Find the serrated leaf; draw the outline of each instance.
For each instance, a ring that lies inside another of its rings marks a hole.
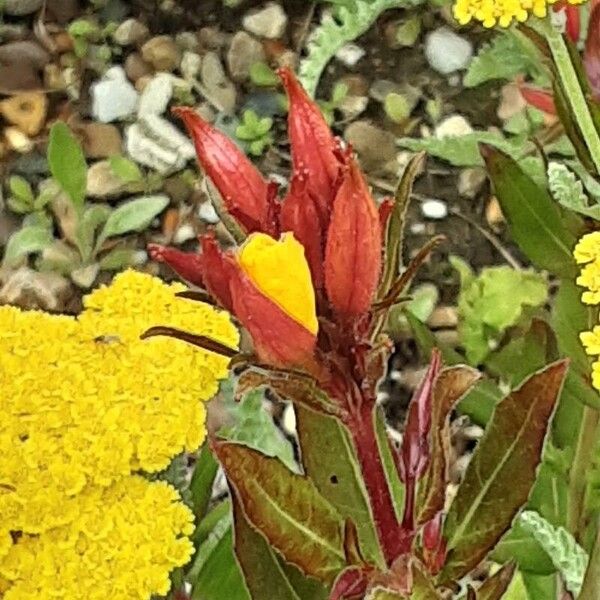
[[[9,190],[16,199],[27,205],[32,205],[35,199],[31,186],[27,180],[20,176],[14,175],[9,178]]]
[[[128,201],[118,207],[112,211],[107,220],[101,233],[100,238],[102,240],[134,231],[141,231],[148,227],[154,218],[163,211],[169,202],[169,198],[164,195],[157,195],[155,196],[148,196]]]
[[[34,226],[26,226],[12,234],[8,240],[5,250],[3,260],[3,265],[7,267],[13,267],[22,257],[35,253],[40,252],[54,241],[52,234],[46,227]]]
[[[548,167],[548,183],[551,193],[554,198],[561,206],[594,219],[600,220],[600,204],[591,205],[587,196],[584,192],[582,183],[576,177],[565,165],[561,163],[551,162]]]
[[[125,183],[143,182],[143,175],[137,164],[131,160],[121,155],[114,155],[110,157],[109,162],[112,172]]]
[[[571,253],[577,237],[565,227],[564,219],[559,209],[546,190],[538,185],[522,171],[520,167],[512,158],[493,148],[486,146],[482,150],[485,157],[487,168],[504,215],[509,225],[512,237],[522,250],[537,267],[565,277],[575,277],[576,267]]]
[[[250,523],[268,539],[270,544],[289,562],[299,568],[306,574],[329,583],[345,565],[342,534],[343,521],[331,504],[320,495],[312,481],[306,477],[293,473],[277,459],[265,456],[254,450],[240,444],[227,442],[219,442],[214,445],[214,450],[239,498],[242,508]]]
[[[86,190],[87,166],[81,146],[67,125],[61,121],[57,121],[52,127],[50,131],[48,150],[48,164],[53,177],[70,199],[74,207],[78,210],[84,205]]]
[[[534,482],[537,469],[539,465],[549,422],[564,380],[567,364],[561,360],[533,375],[497,405],[493,417],[470,462],[463,480],[449,510],[444,527],[444,537],[447,541],[449,554],[445,565],[439,576],[440,583],[455,580],[466,574],[484,558],[510,526],[514,517],[526,502]]]
[[[546,552],[561,575],[567,588],[575,597],[579,596],[588,562],[588,556],[568,531],[562,527],[555,527],[535,511],[525,511],[520,517],[520,522],[523,528],[531,533]]]

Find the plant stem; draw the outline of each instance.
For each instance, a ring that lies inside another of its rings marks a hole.
[[[570,474],[568,490],[569,501],[568,506],[567,528],[581,545],[586,523],[586,512],[585,507],[586,501],[587,479],[598,443],[598,439],[600,420],[600,411],[585,405],[583,409],[582,420]]]
[[[582,589],[578,600],[597,600],[600,596],[600,521],[597,526],[598,532],[588,565]]]
[[[375,423],[375,414],[371,403],[365,402],[358,411],[354,412],[347,420],[346,424],[353,442],[365,484],[380,546],[388,567],[397,558],[404,549],[400,528],[389,485],[384,468],[377,439]]]
[[[591,156],[593,162],[598,173],[600,173],[600,137],[596,129],[584,95],[562,34],[548,23],[546,23],[543,32],[550,49],[555,64],[565,93],[568,99],[569,104]]]

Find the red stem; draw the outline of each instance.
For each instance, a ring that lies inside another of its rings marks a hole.
[[[365,401],[358,410],[353,412],[346,422],[355,448],[368,495],[378,539],[387,565],[391,565],[404,549],[404,542],[381,457],[376,432],[373,404]]]

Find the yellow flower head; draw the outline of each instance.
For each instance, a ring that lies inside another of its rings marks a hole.
[[[529,16],[533,15],[540,18],[546,16],[548,4],[552,4],[557,0],[456,0],[453,8],[454,16],[461,25],[465,25],[473,19],[482,22],[485,27],[492,27],[498,24],[502,27],[508,27],[513,21],[522,22],[526,21]],[[570,4],[580,4],[585,0],[568,0]]]
[[[151,500],[154,485],[131,475],[140,471],[151,473],[164,469],[177,454],[197,449],[205,436],[203,401],[215,394],[219,380],[227,374],[227,360],[167,337],[141,341],[139,335],[153,325],[167,325],[210,336],[230,346],[236,346],[239,336],[226,314],[209,306],[175,297],[181,286],[170,286],[149,275],[128,271],[118,275],[110,286],[98,289],[84,300],[85,311],[77,318],[0,306],[0,578],[10,583],[4,598],[57,597],[54,593],[24,593],[44,577],[33,577],[31,582],[23,582],[31,556],[46,557],[48,580],[54,578],[59,587],[70,577],[81,579],[77,569],[106,581],[98,593],[66,594],[64,598],[146,598],[162,589],[171,569],[189,555],[189,542],[185,541],[185,552],[172,550],[174,558],[161,557],[160,538],[143,534],[141,524],[150,518],[166,525],[173,510],[180,514],[185,507],[172,508],[175,491],[168,487],[169,502],[144,508],[143,503]],[[135,584],[147,591],[140,595],[120,596],[119,577],[135,578],[134,568],[116,568],[114,560],[92,544],[106,538],[102,523],[116,528],[114,534],[128,538],[141,557],[146,556],[145,581]],[[128,523],[110,510],[110,501],[120,506],[137,505],[136,489],[141,508],[129,511],[130,527],[140,527],[138,537],[128,530]],[[66,572],[66,562],[57,559],[60,548],[66,552],[76,540],[72,550],[73,572]],[[77,565],[77,554],[89,557],[89,566]],[[176,540],[183,531],[179,525],[170,529]],[[20,532],[16,543],[7,532]],[[89,524],[88,530],[78,529],[83,521]]]
[[[319,329],[316,315],[315,296],[310,270],[305,255],[303,246],[296,240],[292,233],[284,233],[279,241],[263,233],[253,233],[239,251],[238,261],[242,269],[259,291],[272,301],[297,322],[315,335]]]

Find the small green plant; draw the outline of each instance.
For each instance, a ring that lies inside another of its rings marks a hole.
[[[124,202],[116,208],[100,203],[85,203],[87,164],[79,143],[65,124],[59,121],[51,129],[48,150],[48,161],[53,178],[36,198],[28,182],[17,176],[9,180],[13,209],[27,215],[22,227],[10,237],[4,252],[3,265],[9,267],[15,267],[29,255],[37,256],[35,264],[39,270],[57,272],[68,276],[81,288],[90,288],[101,270],[117,270],[139,263],[140,252],[117,239],[125,234],[145,229],[168,204],[168,198],[163,195],[148,195]],[[144,177],[136,165],[123,157],[113,157],[110,162],[114,170],[127,182],[143,183]],[[54,234],[54,221],[42,208],[50,207],[62,235],[58,239]]]
[[[236,129],[235,134],[238,139],[246,143],[248,148],[249,153],[255,156],[260,156],[265,150],[269,146],[273,143],[273,137],[271,134],[271,129],[274,121],[269,117],[260,117],[252,110],[245,110],[242,116],[242,120]]]
[[[259,87],[273,87],[279,85],[279,79],[274,71],[265,62],[259,61],[251,64],[249,75],[253,84]]]
[[[318,103],[325,118],[330,126],[335,121],[335,110],[337,110],[346,98],[349,90],[348,85],[342,82],[338,82],[334,86],[331,92],[330,99],[321,101]]]
[[[87,57],[92,46],[96,49],[95,54],[97,58],[107,62],[111,59],[114,49],[107,43],[107,39],[113,34],[118,24],[112,22],[102,26],[92,20],[82,18],[74,21],[68,26],[68,32],[73,40],[75,55],[81,59]]]

